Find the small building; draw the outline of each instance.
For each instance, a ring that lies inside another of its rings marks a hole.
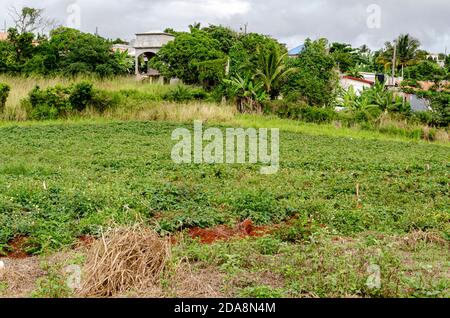
[[[366,72],[361,72],[359,73],[363,78],[364,79],[372,82],[376,82],[377,78],[377,74],[376,73]]]
[[[8,33],[6,32],[0,32],[0,41],[6,41],[8,38]]]
[[[160,31],[150,31],[148,32],[140,33],[136,34],[136,38],[133,43],[135,62],[135,72],[137,76],[141,75],[139,65],[139,58],[143,55],[144,60],[147,64],[159,51],[163,46],[175,39],[174,35]],[[152,78],[159,78],[160,76],[158,71],[147,67],[145,74]]]
[[[430,53],[427,55],[427,59],[431,60],[437,63],[441,68],[445,67],[445,59],[441,59],[441,57],[443,54],[434,53]]]
[[[347,90],[351,88],[349,87],[353,87],[355,93],[359,95],[366,88],[370,88],[375,85],[375,80],[369,80],[362,78],[358,78],[350,76],[342,76],[340,79],[340,86],[345,90]]]

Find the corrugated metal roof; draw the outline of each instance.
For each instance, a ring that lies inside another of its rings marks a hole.
[[[376,82],[372,81],[362,78],[357,78],[350,76],[344,76],[341,78],[346,79],[348,79],[354,81],[356,81],[372,85],[376,84],[374,83]]]
[[[292,56],[297,55],[298,55],[304,50],[305,46],[306,45],[302,44],[292,49],[287,53]]]

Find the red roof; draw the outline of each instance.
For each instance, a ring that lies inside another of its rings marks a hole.
[[[376,84],[372,81],[360,78],[356,78],[351,76],[343,76],[344,79],[349,79],[351,80],[360,82],[372,85]]]

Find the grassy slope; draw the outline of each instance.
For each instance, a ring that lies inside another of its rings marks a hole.
[[[38,253],[72,244],[75,237],[84,234],[96,234],[100,227],[115,222],[125,223],[143,219],[161,232],[173,232],[183,227],[196,226],[208,227],[223,223],[233,224],[248,217],[261,224],[277,223],[293,215],[300,215],[316,225],[317,240],[307,236],[304,243],[287,242],[284,235],[254,241],[216,244],[210,249],[189,241],[178,253],[204,265],[213,265],[229,275],[231,285],[223,287],[229,295],[258,296],[298,295],[327,296],[372,295],[364,288],[367,262],[382,264],[383,275],[393,275],[378,293],[385,296],[404,295],[443,295],[448,286],[443,279],[448,273],[447,247],[422,238],[412,251],[394,243],[419,230],[432,231],[448,239],[449,194],[448,181],[448,147],[433,144],[325,136],[286,131],[282,133],[280,174],[272,176],[260,176],[258,166],[196,165],[175,166],[170,159],[171,146],[170,135],[177,124],[146,122],[82,123],[7,125],[0,128],[0,247],[17,234],[30,237],[30,251]],[[277,278],[272,281],[251,280],[248,286],[235,283],[235,277],[269,272]],[[356,184],[360,184],[362,208],[358,208],[355,196]],[[436,266],[431,273],[419,269],[423,264]],[[334,244],[335,237],[345,237],[345,243]],[[310,263],[320,257],[321,264]],[[402,265],[410,267],[401,272]]]

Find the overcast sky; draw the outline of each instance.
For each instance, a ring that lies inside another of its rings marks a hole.
[[[365,43],[374,48],[380,48],[386,40],[391,40],[401,33],[410,33],[421,41],[424,49],[434,52],[444,52],[447,47],[450,53],[450,0],[444,0],[265,0],[83,0],[1,0],[0,21],[6,21],[8,28],[12,23],[7,10],[12,6],[19,7],[26,6],[45,8],[47,16],[54,18],[61,24],[72,26],[80,24],[79,28],[83,31],[94,32],[98,26],[100,35],[112,38],[118,37],[131,40],[135,33],[152,30],[162,30],[169,26],[179,30],[185,30],[189,24],[200,21],[203,25],[212,24],[220,24],[232,27],[237,30],[248,22],[248,32],[257,32],[271,35],[292,48],[303,42],[306,37],[314,38],[325,37],[333,41],[346,42],[358,47]]]

